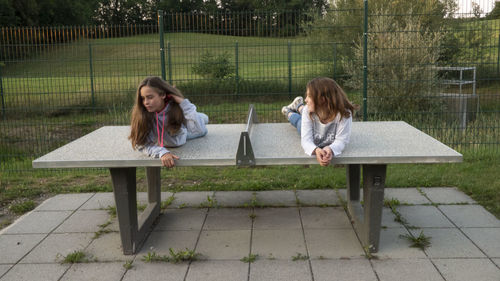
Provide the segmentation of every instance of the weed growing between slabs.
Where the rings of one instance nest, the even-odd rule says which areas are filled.
[[[169,248],[169,252],[170,256],[164,255],[160,255],[153,251],[154,252],[149,252],[145,255],[142,258],[143,261],[148,263],[155,262],[166,262],[177,263],[187,261],[192,261],[197,260],[197,259],[200,254],[195,252],[194,250],[190,250],[187,248],[183,251],[184,250],[180,250],[176,252],[173,248]]]
[[[98,260],[97,259],[89,257],[86,255],[88,254],[83,251],[79,250],[76,250],[66,256],[62,258],[61,264],[65,264],[82,263],[96,262]],[[57,259],[61,257],[60,253],[56,258]]]

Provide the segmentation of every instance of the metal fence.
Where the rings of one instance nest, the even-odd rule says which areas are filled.
[[[294,97],[304,93],[307,81],[316,76],[328,76],[334,78],[344,87],[349,97],[363,107],[355,116],[357,120],[404,120],[462,152],[480,157],[499,153],[500,125],[500,43],[499,20],[450,14],[445,16],[434,11],[402,13],[369,7],[367,1],[363,7],[338,7],[323,13],[301,13],[293,11],[280,13],[220,13],[214,14],[158,13],[158,26],[113,26],[0,28],[0,90],[2,103],[0,129],[0,171],[29,170],[33,159],[103,125],[127,125],[137,85],[145,77],[151,75],[162,76],[177,87],[204,112],[209,115],[212,123],[242,123],[249,103],[256,104],[261,122],[286,122],[279,109]]]

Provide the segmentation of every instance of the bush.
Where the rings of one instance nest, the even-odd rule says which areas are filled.
[[[368,109],[379,113],[388,112],[407,113],[424,111],[429,112],[439,108],[439,99],[435,98],[439,91],[438,74],[434,67],[439,57],[440,51],[440,43],[443,37],[441,31],[432,31],[424,27],[419,18],[415,17],[407,17],[405,22],[398,21],[386,11],[382,10],[379,16],[374,17],[369,27],[368,42]],[[344,67],[350,78],[346,83],[349,87],[360,90],[363,85],[363,69],[359,63],[363,58],[363,44],[357,43],[355,49],[354,60],[347,61]]]
[[[220,54],[216,55],[207,50],[201,56],[200,62],[192,67],[192,71],[197,74],[207,79],[222,79],[230,77],[234,74],[234,68],[230,61],[230,56],[228,52],[224,52]]]

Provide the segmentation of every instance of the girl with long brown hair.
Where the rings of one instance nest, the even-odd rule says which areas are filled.
[[[187,140],[203,136],[207,134],[206,124],[208,123],[208,116],[202,113],[196,112],[196,106],[183,96],[179,90],[162,79],[158,77],[146,77],[139,85],[137,90],[135,103],[132,110],[131,121],[131,132],[129,138],[134,149],[138,149],[150,156],[156,158],[160,158],[163,166],[174,167],[175,161],[180,158],[168,151],[167,147],[177,147],[185,144]]]
[[[293,126],[296,127],[301,137],[301,144],[306,154],[311,155],[315,155],[320,165],[325,166],[329,165],[332,157],[340,155],[348,142],[351,134],[352,118],[352,113],[360,108],[348,100],[347,96],[340,86],[331,78],[321,77],[310,80],[306,87],[306,105],[304,105],[304,99],[300,96],[294,99],[292,103],[282,108],[282,112]]]

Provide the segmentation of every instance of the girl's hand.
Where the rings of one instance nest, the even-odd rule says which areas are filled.
[[[322,149],[326,152],[326,156],[325,161],[326,159],[329,163],[331,161],[334,155],[333,151],[332,150],[329,146],[327,146]]]
[[[162,165],[167,167],[170,168],[174,167],[175,165],[175,164],[174,160],[178,160],[179,158],[179,157],[169,152],[169,153],[164,154],[161,158]]]
[[[329,154],[332,155],[331,149],[330,148],[330,152],[328,152],[329,147],[325,147],[324,149],[318,148],[315,149],[315,152],[318,163],[322,166],[327,166],[330,164],[331,156],[330,157]]]
[[[172,95],[168,95],[177,103],[180,104],[184,99],[184,98],[174,95],[170,94]]]

